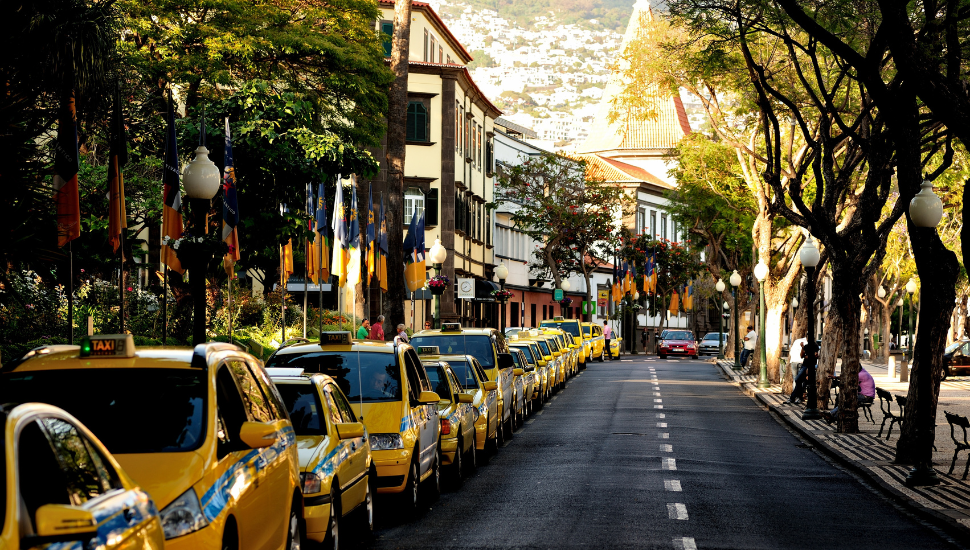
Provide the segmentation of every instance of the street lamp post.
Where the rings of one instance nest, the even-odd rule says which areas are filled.
[[[637,310],[632,307],[635,304],[639,302],[640,295],[638,291],[634,290],[632,297],[631,309],[632,324],[631,335],[631,341],[630,346],[632,354],[637,354],[636,332],[638,323],[637,314]]]
[[[432,261],[436,276],[440,275],[443,262],[447,259],[447,249],[440,243],[440,238],[436,238],[434,244],[430,250],[430,258]],[[441,306],[440,301],[441,299],[439,294],[435,294],[435,307],[434,328],[440,328],[440,320],[441,316],[440,311]]]
[[[722,306],[721,319],[721,323],[722,335],[723,333],[723,319],[729,317],[730,313],[730,304],[726,301],[724,301]],[[719,359],[724,359],[724,344],[719,341],[720,345],[719,352]]]
[[[877,326],[879,347],[886,344],[882,340],[882,318],[883,308],[882,301],[886,296],[886,290],[881,284],[877,289],[876,294],[879,299],[877,308],[878,314],[878,321]],[[874,351],[878,351],[874,347]]]
[[[722,312],[719,311],[719,338],[718,359],[723,359],[723,317]],[[719,278],[715,286],[716,289],[720,297],[725,289],[725,284],[721,278]]]
[[[206,220],[211,201],[220,188],[221,182],[220,171],[208,157],[209,150],[201,143],[195,152],[196,156],[184,169],[182,180],[186,195],[192,205],[193,217],[193,228],[196,238],[202,237],[207,233]],[[190,261],[190,286],[193,298],[193,346],[206,342],[206,269],[212,253],[201,247]]]
[[[931,413],[933,385],[930,375],[932,364],[923,364],[917,372],[917,399],[915,407],[915,418],[906,417],[907,422],[915,422],[916,444],[916,465],[909,473],[905,481],[907,486],[926,486],[941,483],[932,465],[932,450],[935,434],[935,419]],[[916,231],[925,232],[934,231],[943,214],[943,203],[933,192],[932,183],[924,179],[921,185],[921,191],[910,201],[909,214]],[[916,282],[911,279],[905,288],[910,295],[910,325],[912,328],[912,295],[916,288]],[[911,344],[909,356],[913,356]]]
[[[758,387],[764,389],[770,386],[767,375],[767,363],[765,339],[765,315],[764,282],[769,272],[769,268],[762,258],[754,269],[754,273],[759,283],[760,307],[759,328],[758,343],[759,347],[760,373]]]
[[[740,369],[741,367],[739,360],[739,336],[740,338],[739,316],[737,300],[737,288],[741,282],[741,277],[735,269],[729,279],[729,282],[732,287],[732,295],[734,306],[734,320],[734,369]]]
[[[806,369],[807,377],[807,394],[806,407],[802,415],[803,420],[821,419],[821,415],[817,407],[818,400],[816,374],[818,348],[815,337],[815,295],[814,272],[820,260],[820,254],[810,235],[800,249],[800,261],[806,269],[808,284],[806,285],[807,295],[804,300],[804,307],[809,307],[806,313],[807,325],[807,343],[802,350],[803,365]]]
[[[499,280],[501,289],[505,290],[505,282],[508,276],[508,270],[503,261],[499,266],[495,268],[495,274]],[[501,307],[500,326],[502,333],[504,334],[506,311],[506,305],[507,299],[503,297],[499,302]]]
[[[913,347],[915,342],[914,331],[913,308],[914,310],[913,295],[917,289],[917,285],[913,279],[910,279],[904,288],[909,295],[909,300],[910,304],[908,321],[909,323],[908,333],[907,352],[906,356],[907,360],[911,362],[913,359]]]

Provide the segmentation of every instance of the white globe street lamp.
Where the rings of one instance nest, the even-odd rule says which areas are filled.
[[[725,290],[726,286],[724,282],[721,278],[719,278],[715,286],[715,287],[718,292],[722,292]]]
[[[431,261],[432,261],[436,276],[440,276],[442,265],[447,258],[447,249],[441,243],[440,238],[436,238],[434,243],[429,252]],[[435,309],[434,324],[435,328],[440,328],[440,310],[441,306],[440,302],[441,298],[439,293],[434,295],[435,301]]]
[[[935,228],[941,220],[943,213],[943,205],[941,199],[934,193],[932,183],[924,178],[922,183],[920,192],[911,199],[909,208],[910,216],[915,226],[929,228]]]
[[[800,261],[805,268],[808,284],[806,285],[807,295],[804,299],[805,307],[809,308],[806,313],[808,342],[802,352],[803,364],[808,376],[806,407],[801,417],[806,420],[813,419],[820,419],[821,415],[817,407],[818,399],[816,382],[817,348],[815,337],[815,313],[814,309],[815,295],[814,272],[820,261],[820,254],[810,234],[801,247],[799,253]]]
[[[740,357],[739,342],[740,336],[737,301],[736,296],[736,290],[741,282],[741,277],[735,269],[729,278],[729,282],[732,287],[732,300],[734,304],[733,324],[734,328],[734,361],[735,359],[734,369],[740,369],[741,367],[739,359]]]
[[[563,279],[560,284],[560,288],[564,291],[568,291],[571,287],[571,282],[570,284],[569,280]]]
[[[763,258],[759,258],[759,262],[754,269],[754,274],[759,283],[760,312],[758,322],[759,327],[758,336],[758,342],[760,362],[760,373],[758,387],[764,389],[768,388],[770,384],[767,377],[767,363],[765,339],[765,318],[766,312],[764,295],[764,282],[769,273],[769,268]]]
[[[221,181],[220,169],[208,158],[209,150],[200,144],[195,153],[195,157],[184,168],[182,180],[186,195],[192,204],[193,228],[196,238],[201,238],[207,233],[206,216],[211,205],[211,201],[220,189]],[[206,339],[205,327],[206,309],[205,271],[210,258],[207,253],[199,252],[198,257],[190,259],[190,283],[193,299],[193,345],[204,343]]]

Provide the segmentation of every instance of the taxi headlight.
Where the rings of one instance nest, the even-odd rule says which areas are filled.
[[[402,449],[404,448],[403,441],[400,434],[396,433],[379,434],[371,434],[369,439],[371,448],[371,450],[387,450]]]
[[[305,472],[300,474],[302,493],[307,494],[311,494],[320,493],[322,490],[322,486],[323,478],[318,473],[312,472]]]
[[[201,510],[200,502],[194,488],[190,488],[159,512],[165,539],[171,539],[194,532],[209,524]]]

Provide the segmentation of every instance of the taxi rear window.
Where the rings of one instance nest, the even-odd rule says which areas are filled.
[[[544,328],[559,328],[574,336],[580,336],[578,321],[572,320],[574,321],[543,321],[540,326]]]
[[[538,340],[537,343],[540,347],[541,348],[544,355],[551,355],[551,353],[548,345],[546,341],[542,340]]]
[[[290,416],[296,435],[326,435],[326,426],[322,416],[323,411],[316,387],[313,383],[281,383],[276,385]]]
[[[395,354],[389,353],[362,353],[354,351],[320,352],[302,354],[278,354],[272,357],[266,367],[302,368],[307,373],[323,373],[332,377],[351,403],[360,402],[401,401],[400,367],[398,367]]]
[[[491,338],[485,335],[444,334],[442,335],[425,335],[412,337],[410,344],[415,348],[422,346],[438,346],[442,355],[473,355],[483,367],[487,369],[494,368],[495,362],[493,347]]]
[[[448,360],[448,363],[451,367],[459,383],[463,389],[478,389],[479,384],[472,369],[466,361],[462,361]]]
[[[451,389],[447,378],[447,374],[444,368],[438,364],[426,364],[424,365],[431,387],[431,391],[436,392],[441,399],[452,399]]]
[[[585,336],[591,336],[592,332],[592,327],[588,326],[584,326],[583,328],[583,332]]]
[[[536,363],[535,357],[533,356],[531,348],[528,346],[511,346],[515,349],[522,351],[526,357],[527,361],[532,365],[535,365]]]
[[[114,369],[88,369],[16,372],[4,374],[0,380],[0,402],[43,402],[60,407],[76,417],[97,436],[112,454],[128,454],[190,451],[199,447],[205,439],[207,382],[203,370],[118,368]]]

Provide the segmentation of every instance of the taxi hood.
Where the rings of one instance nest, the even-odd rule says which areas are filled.
[[[352,403],[352,408],[359,419],[361,418],[369,434],[382,433],[397,433],[401,432],[402,419],[407,416],[404,409],[403,401],[391,401],[393,402],[360,403]]]
[[[204,458],[196,452],[174,453],[116,454],[115,458],[130,477],[151,496],[160,511],[201,479],[204,471]]]

